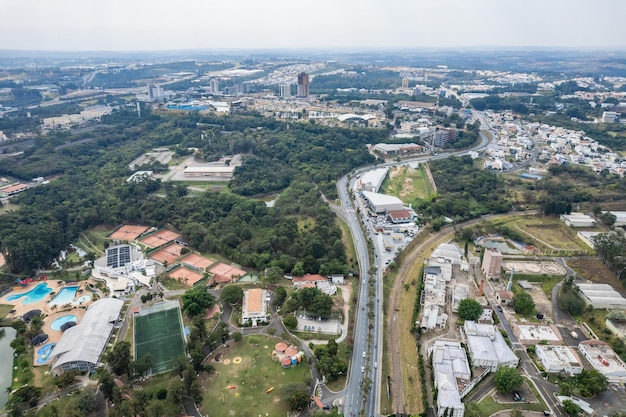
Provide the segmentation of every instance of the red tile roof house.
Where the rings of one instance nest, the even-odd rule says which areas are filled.
[[[302,277],[293,277],[293,285],[297,288],[308,286],[302,284],[314,284],[314,285],[318,282],[328,282],[328,278],[317,274],[308,274]]]

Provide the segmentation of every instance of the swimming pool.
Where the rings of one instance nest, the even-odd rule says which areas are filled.
[[[37,350],[37,355],[36,364],[41,365],[47,363],[50,358],[50,354],[55,346],[56,346],[56,343],[50,343],[43,346]]]
[[[64,305],[72,302],[78,289],[78,286],[71,286],[62,288],[60,292],[51,300],[49,304],[50,306],[59,305]]]
[[[87,302],[91,300],[91,296],[87,295],[84,295],[79,297],[74,300],[73,304],[75,305],[79,305]]]
[[[7,297],[5,301],[13,301],[17,300],[22,297],[27,296],[23,301],[22,299],[22,304],[32,304],[40,301],[44,299],[52,290],[46,283],[41,283],[27,292],[19,294],[12,295]]]
[[[50,325],[50,329],[55,330],[61,330],[62,325],[69,322],[77,322],[77,316],[73,315],[66,315],[58,318],[53,321]]]

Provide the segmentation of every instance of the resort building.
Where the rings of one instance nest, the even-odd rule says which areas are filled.
[[[52,373],[58,375],[68,371],[91,371],[98,366],[100,356],[105,349],[114,328],[120,319],[120,313],[124,304],[122,300],[111,298],[105,298],[96,301],[89,307],[79,324],[66,330],[60,340],[51,353]]]
[[[268,307],[269,297],[266,290],[260,289],[251,289],[244,291],[244,295],[242,309],[242,316],[241,320],[242,324],[251,321],[253,326],[257,326],[257,322],[263,322],[269,320],[267,305]]]

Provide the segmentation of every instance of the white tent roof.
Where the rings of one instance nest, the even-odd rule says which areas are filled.
[[[73,362],[88,362],[95,365],[98,361],[100,355],[103,351],[113,328],[114,322],[118,320],[124,303],[122,300],[111,298],[97,300],[89,307],[78,325],[65,331],[52,353],[53,369],[60,368],[63,364]]]

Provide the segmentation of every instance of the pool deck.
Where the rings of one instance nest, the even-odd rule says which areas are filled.
[[[49,294],[40,301],[30,304],[22,304],[23,298],[13,301],[5,300],[9,296],[27,292],[45,281],[34,281],[23,288],[17,289],[8,293],[0,299],[0,304],[6,304],[14,306],[15,313],[7,315],[7,318],[18,317],[31,310],[37,309],[41,310],[44,317],[44,323],[42,331],[50,336],[46,343],[58,343],[63,333],[61,330],[56,331],[49,328],[52,322],[60,317],[71,314],[77,316],[77,322],[80,322],[85,313],[85,306],[90,305],[92,301],[83,304],[82,306],[65,309],[61,306],[54,308],[49,306],[49,302],[58,294],[63,287],[75,285],[84,290],[88,281],[81,281],[71,285],[61,284],[57,284],[57,280],[50,279],[46,282],[55,294],[51,295]],[[36,352],[40,346],[34,348],[34,362],[35,366],[46,366],[50,364],[36,365],[37,356]],[[85,291],[82,294],[77,292],[75,298],[84,295],[94,296],[90,291]]]

